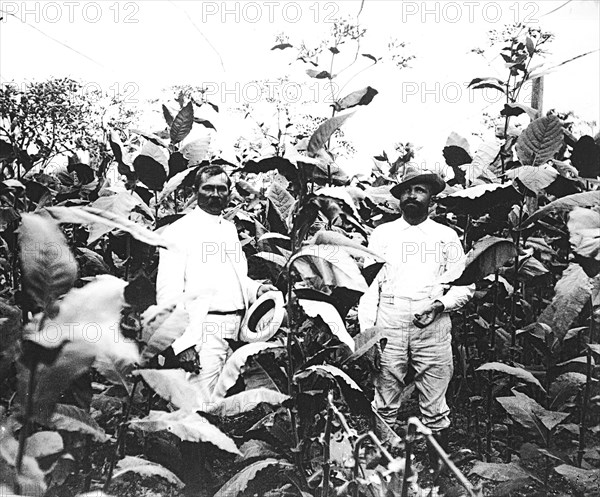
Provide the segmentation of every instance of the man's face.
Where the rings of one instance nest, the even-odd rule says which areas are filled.
[[[413,218],[417,218],[428,214],[429,207],[432,195],[431,185],[425,183],[416,183],[406,187],[401,191],[400,198],[400,205],[402,212],[406,213],[406,215]]]
[[[198,191],[198,198],[197,203],[200,208],[209,214],[218,215],[227,207],[230,197],[230,190],[227,176],[223,174],[211,176],[203,176]]]

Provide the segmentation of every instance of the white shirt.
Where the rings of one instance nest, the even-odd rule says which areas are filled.
[[[163,232],[163,236],[177,246],[175,250],[161,249],[157,277],[157,304],[168,304],[182,301],[186,296],[186,309],[191,307],[187,299],[197,297],[208,303],[208,311],[230,312],[242,309],[254,302],[260,283],[247,277],[247,261],[243,253],[235,225],[219,216],[209,214],[196,206],[191,212],[167,227]]]
[[[378,226],[371,235],[368,247],[386,259],[386,263],[361,299],[358,311],[361,330],[365,330],[375,325],[380,294],[389,295],[415,301],[428,299],[441,301],[445,307],[445,311],[451,311],[461,307],[473,296],[475,285],[450,287],[444,295],[444,291],[448,286],[438,282],[442,275],[449,271],[461,271],[464,266],[466,257],[461,243],[454,230],[428,218],[414,227],[401,218],[392,222]]]

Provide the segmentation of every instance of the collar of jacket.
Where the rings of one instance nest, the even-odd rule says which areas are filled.
[[[398,230],[402,231],[406,230],[410,228],[417,228],[425,233],[432,232],[435,228],[435,222],[429,218],[427,218],[422,222],[416,225],[412,225],[405,221],[406,220],[402,217],[396,221]]]
[[[217,224],[223,224],[224,219],[222,214],[216,215],[211,214],[205,211],[198,206],[196,206],[192,212],[193,212],[195,216],[207,221],[207,222],[211,222]]]

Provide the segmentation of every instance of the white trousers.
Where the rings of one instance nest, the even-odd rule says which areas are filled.
[[[231,355],[232,351],[226,339],[237,339],[238,337],[242,317],[235,314],[219,315],[209,313],[203,321],[202,325],[201,341],[195,346],[199,354],[200,370],[198,374],[192,374],[189,379],[201,392],[211,395],[216,385],[227,358]]]
[[[415,385],[419,393],[419,405],[422,422],[435,432],[450,426],[449,409],[446,400],[446,394],[453,371],[451,340],[451,323],[448,313],[443,313],[431,324],[424,328],[419,328],[413,324],[414,314],[422,312],[433,301],[429,299],[417,301],[381,294],[379,304],[376,325],[392,330],[381,357],[381,369],[375,381],[375,391],[374,406],[380,416],[391,426],[395,421],[400,407],[400,396],[405,385],[404,380],[410,363],[415,370]]]

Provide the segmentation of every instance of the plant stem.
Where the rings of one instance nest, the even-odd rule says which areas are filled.
[[[132,389],[129,396],[121,422],[119,427],[115,449],[112,454],[106,481],[103,488],[104,492],[108,491],[114,470],[119,454],[119,449],[124,439],[130,414],[134,396],[137,386],[140,380],[140,376],[136,376]]]
[[[580,411],[579,434],[579,446],[577,454],[577,465],[581,467],[585,450],[585,425],[586,415],[588,407],[592,380],[592,353],[590,348],[588,346],[587,355],[587,361],[586,382],[583,394],[582,403]]]
[[[327,411],[327,415],[324,436],[322,469],[323,473],[322,492],[320,497],[326,497],[329,492],[330,464],[329,457],[330,459],[330,446],[333,412],[330,406]],[[328,396],[329,404],[332,405],[332,393],[330,389]]]
[[[21,474],[22,468],[22,464],[25,452],[26,440],[29,434],[31,426],[31,420],[33,408],[33,400],[35,388],[35,378],[37,370],[37,362],[34,362],[32,366],[29,378],[28,385],[26,408],[25,417],[25,421],[19,433],[19,443],[15,466],[18,474]],[[16,493],[20,493],[19,489]]]

